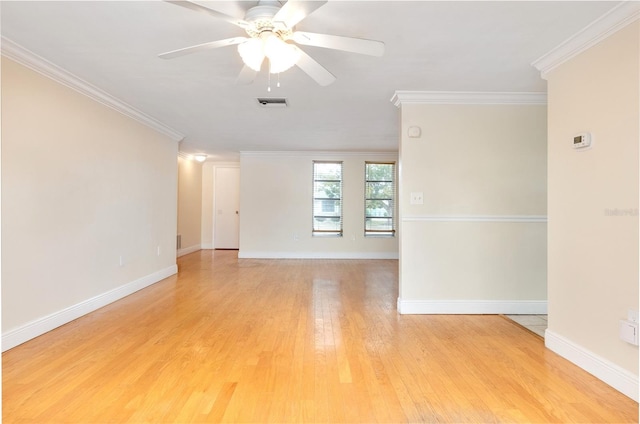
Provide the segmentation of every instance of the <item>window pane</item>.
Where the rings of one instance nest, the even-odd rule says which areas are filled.
[[[329,180],[340,181],[341,179],[342,163],[315,163],[315,167],[314,174],[316,180]]]
[[[332,231],[341,232],[341,221],[339,217],[333,218],[314,217],[314,230],[323,231]]]
[[[388,200],[366,200],[365,206],[366,208],[366,217],[393,217],[393,205],[392,201]]]
[[[313,212],[314,216],[341,216],[341,200],[320,200],[316,199],[314,202],[314,208]]]
[[[342,162],[319,162],[313,161],[313,235],[319,235],[342,236]]]
[[[314,198],[330,198],[337,199],[341,198],[341,182],[332,182],[316,181],[315,187]]]
[[[365,222],[365,226],[366,230],[382,230],[389,231],[393,230],[392,223],[392,218],[366,218]]]
[[[366,197],[369,199],[389,199],[393,198],[393,182],[366,182]]]
[[[371,181],[394,181],[394,164],[386,164],[368,163],[366,170],[366,180]]]
[[[365,235],[384,236],[391,236],[395,235],[394,226],[395,200],[395,163],[365,163]]]

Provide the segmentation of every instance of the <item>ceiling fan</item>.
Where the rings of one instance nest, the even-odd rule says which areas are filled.
[[[254,79],[267,58],[270,73],[280,73],[296,65],[319,84],[325,86],[335,81],[335,76],[296,45],[306,45],[376,56],[382,56],[384,52],[384,43],[379,41],[299,31],[295,30],[295,25],[327,2],[327,0],[317,1],[289,0],[282,6],[278,1],[260,0],[257,5],[247,10],[243,18],[237,18],[189,1],[168,1],[167,2],[215,17],[228,22],[245,30],[248,36],[240,36],[196,45],[163,53],[159,57],[169,59],[205,50],[235,45],[245,65],[238,76],[237,84],[250,84]]]

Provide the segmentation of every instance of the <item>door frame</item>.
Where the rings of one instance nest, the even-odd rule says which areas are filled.
[[[214,164],[212,168],[213,185],[212,187],[213,193],[212,200],[213,206],[212,213],[213,217],[212,236],[212,248],[216,250],[216,232],[218,216],[217,211],[217,192],[216,188],[217,180],[217,170],[221,168],[232,168],[240,170],[240,164],[231,163],[225,164],[221,163],[219,164]],[[238,233],[240,230],[240,220],[238,220]],[[240,193],[238,193],[238,201],[240,201]],[[238,190],[240,190],[240,185],[238,181]]]

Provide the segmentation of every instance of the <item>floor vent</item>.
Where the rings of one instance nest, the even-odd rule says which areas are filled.
[[[258,104],[262,107],[268,108],[281,107],[288,107],[288,103],[286,98],[257,98]]]

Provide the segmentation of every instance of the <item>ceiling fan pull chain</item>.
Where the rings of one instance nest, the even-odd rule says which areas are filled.
[[[271,90],[270,81],[271,79],[270,75],[271,77],[271,72],[268,72],[268,87],[267,91],[270,92]]]
[[[280,77],[279,79],[280,73],[278,73],[277,76],[277,86],[279,89],[280,85]]]

